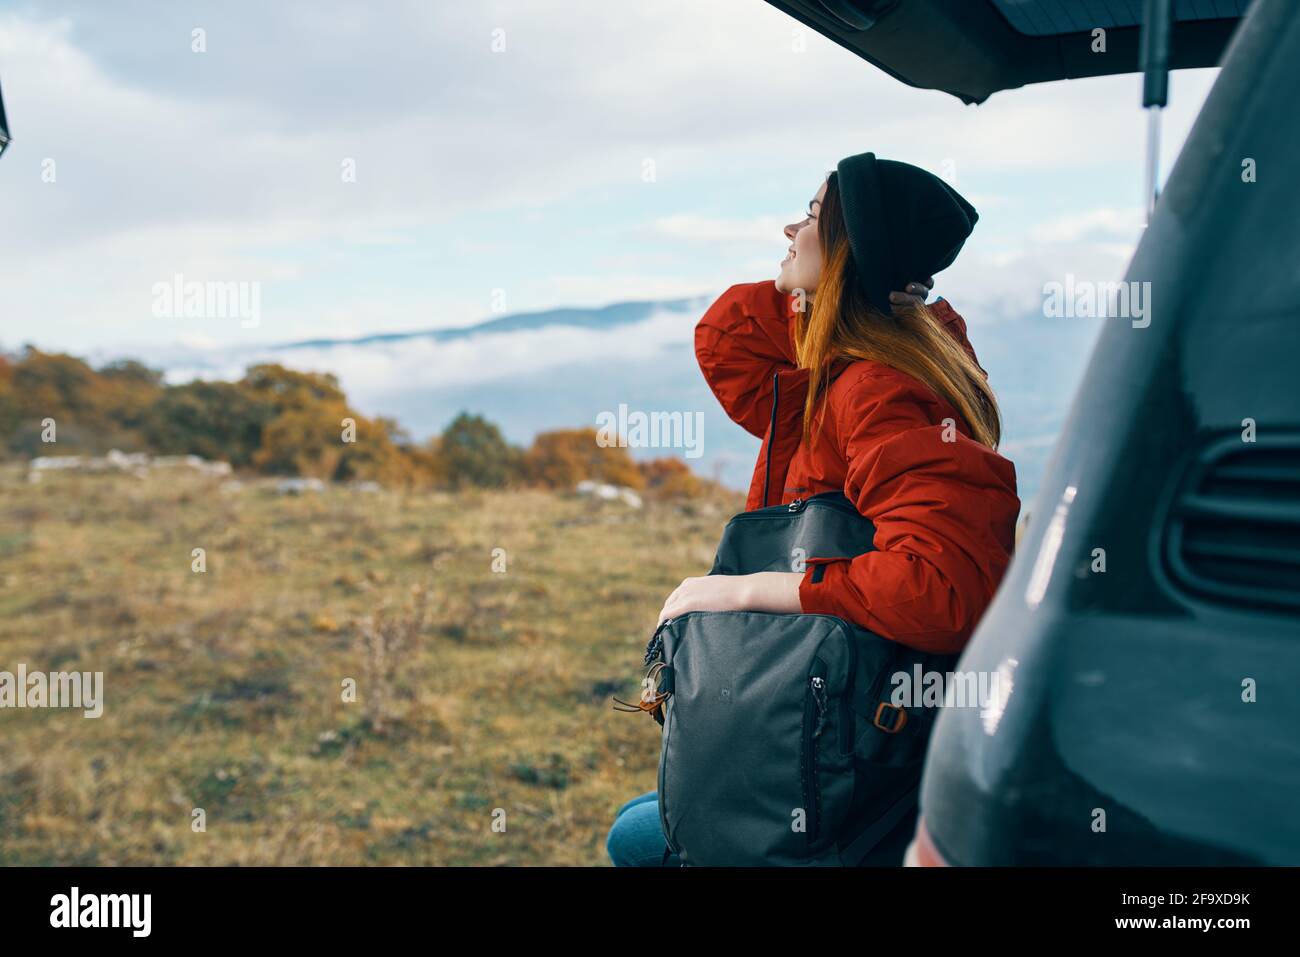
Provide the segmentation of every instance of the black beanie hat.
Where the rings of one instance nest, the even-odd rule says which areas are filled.
[[[977,211],[942,179],[918,167],[895,161],[878,159],[872,152],[847,157],[837,164],[837,181],[842,209],[859,282],[870,302],[888,316],[891,311],[889,292],[904,290],[908,283],[932,276],[952,264],[978,219]]]

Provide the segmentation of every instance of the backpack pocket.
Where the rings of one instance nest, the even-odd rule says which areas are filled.
[[[821,657],[815,657],[807,682],[799,766],[802,803],[792,815],[791,825],[797,834],[801,824],[804,836],[803,853],[813,857],[828,849],[850,809],[853,797],[853,786],[845,776],[851,765],[851,747],[854,731],[852,712],[846,706],[851,695],[848,688],[834,695],[826,678],[827,664]]]
[[[780,615],[755,612],[693,612],[672,621],[663,629],[663,657],[672,674],[672,694],[665,706],[659,773],[659,802],[665,837],[684,863],[706,865],[836,864],[835,837],[854,803],[853,744],[857,721],[851,701],[855,656],[851,625],[835,617],[820,615]]]
[[[860,628],[856,628],[858,654],[852,707],[857,717],[853,750],[859,761],[879,766],[904,768],[923,760],[931,730],[936,719],[942,699],[931,702],[918,696],[923,689],[926,676],[947,673],[955,666],[956,656],[925,653],[886,639]]]

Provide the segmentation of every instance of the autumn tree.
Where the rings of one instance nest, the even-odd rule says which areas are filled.
[[[142,429],[152,448],[161,454],[195,454],[209,459],[229,461],[234,467],[249,467],[261,446],[263,429],[277,415],[274,406],[263,398],[252,394],[238,383],[197,380],[167,389],[146,414]]]
[[[75,356],[43,352],[29,346],[17,355],[0,354],[0,450],[35,456],[53,451],[42,439],[42,419],[55,419],[59,452],[103,453],[110,448],[196,455],[269,474],[307,476],[330,480],[372,480],[387,485],[439,484],[450,487],[501,487],[520,482],[566,490],[585,479],[642,489],[663,497],[694,496],[702,482],[676,458],[636,463],[625,448],[600,446],[595,428],[556,430],[539,434],[526,453],[508,443],[497,426],[480,415],[461,412],[441,435],[417,446],[394,419],[364,416],[351,407],[335,375],[294,370],[271,362],[253,365],[238,382],[200,380],[168,386],[161,372],[133,359],[116,360],[96,369]]]
[[[339,479],[364,480],[375,481],[385,485],[400,485],[427,484],[433,480],[433,467],[429,457],[414,447],[409,436],[393,418],[381,417],[372,419],[356,416],[355,441],[347,443],[335,477]]]
[[[98,372],[83,360],[67,354],[43,352],[28,345],[15,361],[7,359],[0,377],[0,429],[10,450],[34,456],[52,451],[42,439],[44,419],[54,419],[58,450],[88,453],[103,452],[115,447],[127,450],[144,450],[148,445],[139,431],[141,419],[162,394],[161,373],[129,360],[110,364]]]
[[[322,404],[346,406],[346,398],[335,375],[327,373],[305,372],[289,369],[278,364],[266,363],[249,367],[239,384],[250,394],[264,401],[278,412],[315,406]]]
[[[132,359],[121,359],[109,363],[98,370],[98,404],[102,415],[122,429],[132,431],[140,430],[150,410],[164,394],[163,373]]]
[[[6,356],[0,353],[0,457],[8,450],[9,440],[17,430],[21,421],[21,411],[17,397],[14,392],[13,385],[14,363]]]
[[[625,448],[616,446],[602,447],[598,442],[597,430],[592,428],[549,431],[538,434],[524,458],[524,472],[530,482],[556,489],[572,489],[577,482],[588,479],[636,488],[644,487],[645,479]]]
[[[640,463],[639,468],[644,479],[647,493],[657,498],[675,499],[696,498],[704,493],[707,483],[698,476],[680,459],[669,457],[663,457]]]

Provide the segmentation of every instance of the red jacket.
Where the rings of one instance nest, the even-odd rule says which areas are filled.
[[[1010,560],[1019,505],[1013,463],[972,439],[959,413],[919,380],[878,362],[841,360],[834,368],[823,428],[802,444],[802,420],[809,372],[795,366],[792,332],[793,301],[768,281],[732,286],[708,309],[695,330],[695,350],[702,372],[729,417],[763,441],[745,508],[750,510],[840,489],[875,526],[875,550],[855,558],[811,557],[798,591],[803,612],[837,615],[906,645],[927,651],[956,652],[963,647],[990,600]],[[930,307],[973,358],[963,319],[942,299]],[[955,442],[952,434],[943,419],[955,421]]]

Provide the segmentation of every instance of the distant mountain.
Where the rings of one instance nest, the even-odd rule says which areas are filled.
[[[657,301],[632,301],[612,304],[597,308],[564,308],[526,313],[515,313],[465,326],[410,332],[376,334],[350,339],[318,339],[287,343],[272,348],[277,351],[311,348],[325,348],[342,345],[367,345],[399,342],[412,339],[429,339],[442,342],[490,334],[507,333],[553,326],[580,328],[606,329],[633,324],[647,319],[658,310],[685,311],[696,305],[706,308],[711,299],[706,296],[684,299]]]
[[[292,367],[335,372],[360,411],[393,416],[418,439],[438,432],[461,410],[477,411],[499,424],[510,440],[526,444],[539,430],[596,425],[601,414],[617,414],[621,404],[630,412],[701,413],[703,420],[702,456],[687,457],[683,448],[632,449],[636,457],[680,456],[700,473],[745,489],[760,443],[726,418],[700,375],[692,350],[693,326],[715,296],[621,303],[593,309],[560,309],[498,317],[465,327],[289,343],[238,357],[225,353],[209,373],[227,375],[254,361],[276,361]],[[1037,486],[1100,326],[1100,321],[1024,315],[987,320],[967,314],[970,337],[1000,399],[1004,417],[1004,453],[1016,463],[1022,500],[1028,503]],[[201,358],[189,355],[184,373],[205,375]]]

